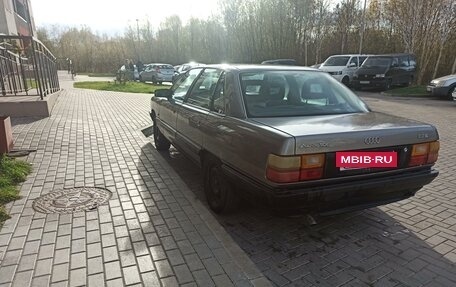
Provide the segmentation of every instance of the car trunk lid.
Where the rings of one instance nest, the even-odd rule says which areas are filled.
[[[405,145],[415,143],[434,141],[438,139],[438,135],[436,130],[433,126],[419,122],[376,112],[369,112],[367,113],[360,113],[337,115],[329,115],[301,117],[290,117],[258,118],[252,119],[257,122],[289,134],[295,138],[295,154],[304,154],[342,151],[361,150],[366,150]]]
[[[325,153],[326,162],[324,170],[323,178],[331,178],[370,173],[408,168],[413,144],[438,140],[438,135],[436,130],[433,126],[415,121],[375,112],[350,114],[318,116],[294,118],[256,118],[255,121],[286,133],[295,138],[295,155]],[[336,167],[336,151],[397,152],[397,168],[362,168],[348,169]]]

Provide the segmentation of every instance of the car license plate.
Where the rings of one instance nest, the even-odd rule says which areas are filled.
[[[336,152],[336,165],[341,171],[350,169],[371,168],[397,168],[397,152],[391,151],[392,152],[384,151],[354,151],[352,152]]]
[[[371,82],[367,81],[360,81],[360,84],[368,84]]]

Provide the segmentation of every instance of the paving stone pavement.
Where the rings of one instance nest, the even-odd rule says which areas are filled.
[[[218,220],[270,281],[276,286],[456,286],[456,179],[454,175],[456,160],[456,102],[415,99],[394,100],[364,92],[360,94],[374,110],[411,118],[437,125],[441,139],[440,157],[436,166],[440,173],[439,177],[432,183],[419,191],[415,197],[396,203],[363,211],[317,219],[318,225],[310,225],[306,217],[289,217],[273,214],[259,207],[247,205],[234,215],[217,216]],[[200,171],[177,151],[172,149],[167,161],[198,197],[203,198]]]
[[[270,286],[268,282],[249,258],[230,237],[213,216],[200,202],[140,130],[152,124],[148,115],[150,95],[92,91],[88,90],[72,89],[68,76],[61,73],[62,87],[67,88],[61,93],[50,118],[13,118],[13,131],[16,149],[37,149],[25,159],[33,164],[33,171],[20,190],[21,199],[7,205],[12,218],[6,222],[0,232],[0,286],[225,286]],[[51,191],[82,186],[95,186],[109,189],[114,194],[108,203],[93,211],[68,214],[41,214],[32,209],[32,200]]]

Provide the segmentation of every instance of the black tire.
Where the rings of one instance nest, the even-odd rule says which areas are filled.
[[[169,150],[171,143],[166,139],[157,126],[156,121],[154,121],[153,128],[153,133],[154,141],[156,149],[160,151],[164,151]]]
[[[207,157],[204,161],[204,189],[206,197],[208,203],[210,208],[216,213],[229,213],[234,211],[238,208],[240,200],[238,196],[233,189],[232,185],[225,177],[223,173],[222,168],[220,161],[211,157]]]
[[[350,84],[350,80],[348,76],[346,76],[342,79],[342,83],[346,86],[348,87]]]
[[[411,86],[413,82],[413,77],[412,75],[404,85],[406,87]]]
[[[452,94],[454,90],[455,92],[456,86],[454,86],[450,88],[447,95],[446,99],[449,100],[453,100]]]
[[[386,80],[386,82],[384,86],[384,90],[386,91],[391,89],[391,80]]]
[[[160,82],[158,82],[159,85],[163,85],[162,84],[161,80]]]

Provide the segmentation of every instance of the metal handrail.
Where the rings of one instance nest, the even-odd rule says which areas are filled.
[[[22,36],[0,35],[0,93],[4,96],[30,95],[29,91],[34,88],[41,99],[50,94],[59,91],[60,89],[57,73],[57,59],[42,42],[31,36]]]

